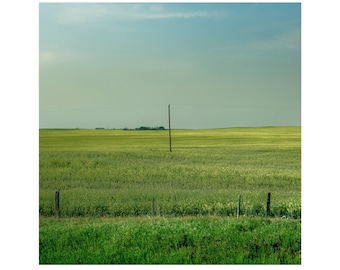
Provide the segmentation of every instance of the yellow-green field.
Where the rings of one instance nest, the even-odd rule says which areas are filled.
[[[169,151],[168,131],[104,130],[40,130],[39,193],[39,263],[44,264],[73,264],[78,263],[93,264],[144,264],[163,263],[186,264],[301,264],[301,127],[266,127],[262,128],[237,128],[206,130],[172,130],[173,152]],[[55,218],[55,192],[60,189],[60,216]],[[266,216],[267,192],[271,193],[270,217]],[[237,196],[241,194],[240,215],[237,219]]]
[[[55,216],[54,196],[56,191],[60,189],[60,215],[65,217],[72,216],[133,216],[154,214],[164,216],[203,215],[215,215],[228,216],[236,214],[237,196],[241,194],[241,214],[249,216],[256,215],[264,215],[267,197],[267,193],[271,191],[271,215],[298,218],[301,214],[301,127],[269,127],[265,128],[240,128],[205,130],[173,130],[172,135],[173,151],[169,152],[168,131],[98,130],[40,130],[40,153],[39,212],[41,216]],[[154,198],[154,209],[151,204]]]

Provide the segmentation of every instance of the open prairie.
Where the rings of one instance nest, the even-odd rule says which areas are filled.
[[[169,151],[168,130],[40,130],[39,177],[40,253],[40,263],[233,263],[300,263],[301,173],[301,127],[266,127],[262,128],[238,128],[199,130],[172,130],[172,152]],[[103,225],[110,233],[97,248],[115,249],[113,244],[108,245],[108,238],[117,239],[122,224],[127,228],[124,232],[129,241],[134,241],[138,250],[147,248],[152,253],[134,257],[133,252],[124,259],[123,255],[101,260],[88,250],[88,246],[76,246],[81,250],[85,247],[86,253],[63,257],[61,248],[71,241],[79,242],[82,237],[83,230],[90,230],[92,234],[100,233]],[[223,221],[240,234],[252,232],[253,243],[269,245],[270,249],[259,249],[259,253],[252,257],[247,253],[252,252],[253,246],[243,246],[245,251],[241,257],[234,257],[238,254],[207,258],[203,247],[206,240],[199,238],[203,235],[210,235],[214,249],[219,238],[225,229]],[[159,228],[165,232],[164,226],[169,226],[169,233],[178,240],[167,240],[174,244],[173,259],[165,260],[155,255],[156,250],[148,248],[141,238],[132,236],[139,232],[146,235],[159,232]],[[60,190],[60,202],[59,219],[55,219],[55,192]],[[267,195],[271,192],[270,219],[265,218]],[[203,227],[200,237],[185,231],[187,227],[194,228]],[[192,255],[192,250],[183,250],[189,247],[199,249],[202,255]],[[69,235],[70,239],[57,238],[56,231]],[[241,197],[239,213],[241,218],[236,219],[239,194]],[[287,252],[293,240],[299,245]],[[226,249],[232,239],[222,243]],[[266,242],[265,237],[272,239],[276,243]],[[107,227],[108,222],[114,223],[113,227]],[[175,236],[176,230],[180,231],[180,236]],[[190,226],[186,225],[189,218]],[[263,230],[258,229],[264,224]],[[283,231],[277,230],[278,225]],[[283,243],[288,246],[283,249]]]
[[[173,151],[169,152],[168,131],[100,130],[40,130],[40,194],[39,213],[43,216],[55,216],[54,196],[56,191],[60,189],[60,215],[65,217],[74,216],[126,216],[151,215],[153,210],[159,215],[172,216],[195,215],[235,215],[238,195],[241,195],[241,213],[245,215],[263,215],[268,192],[271,192],[271,215],[296,218],[301,216],[301,137],[300,127],[270,127],[266,128],[238,128],[207,130],[174,130],[172,136]],[[151,207],[154,198],[154,208]]]

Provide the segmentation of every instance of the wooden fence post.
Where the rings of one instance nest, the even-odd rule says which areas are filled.
[[[237,218],[239,218],[240,212],[240,205],[241,197],[242,196],[238,195],[238,199],[237,212]]]
[[[269,192],[268,194],[267,201],[266,216],[269,217],[270,217],[270,207],[271,193]]]
[[[154,217],[155,215],[155,199],[153,196],[152,201],[152,213]]]
[[[58,219],[60,212],[60,198],[59,194],[60,195],[59,191],[56,191],[55,196],[55,208],[56,216]]]

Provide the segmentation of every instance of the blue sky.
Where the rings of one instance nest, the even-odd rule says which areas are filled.
[[[215,128],[245,126],[301,125],[301,5],[297,3],[273,4],[192,3],[186,4],[180,3],[120,4],[116,3],[72,4],[39,3],[39,128],[93,128],[97,127],[116,128],[147,126],[167,126],[167,105],[171,103],[173,128]]]

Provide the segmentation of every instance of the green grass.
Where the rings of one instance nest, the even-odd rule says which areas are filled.
[[[40,219],[40,238],[39,243],[40,249],[39,260],[41,264],[301,264],[301,224],[299,220],[290,220],[255,218],[217,218],[210,217],[190,218],[154,218],[149,219],[141,218],[96,219],[80,218],[66,219],[44,218]]]
[[[301,127],[268,127],[263,128],[238,128],[207,130],[172,130],[173,152],[169,152],[168,131],[92,130],[40,130],[39,167],[39,263],[44,264],[129,264],[173,263],[178,264],[301,264]],[[60,218],[55,218],[55,193],[60,189]],[[265,218],[267,192],[271,192],[271,218]],[[236,218],[238,195],[241,195],[241,218]],[[282,215],[289,219],[281,219]]]
[[[273,216],[283,216],[297,218],[301,217],[301,127],[270,127],[266,128],[243,128],[204,130],[173,130],[173,152],[169,152],[167,131],[82,130],[40,130],[40,151],[39,212],[41,216],[55,216],[54,199],[55,191],[60,189],[60,214],[65,217],[84,216],[106,216],[110,217],[125,216],[141,216],[152,213],[152,199],[155,198],[155,213],[162,216],[211,215],[231,216],[236,214],[237,197],[240,193],[242,199],[241,214],[249,216],[264,215],[267,193],[271,191],[272,199],[271,208]]]

